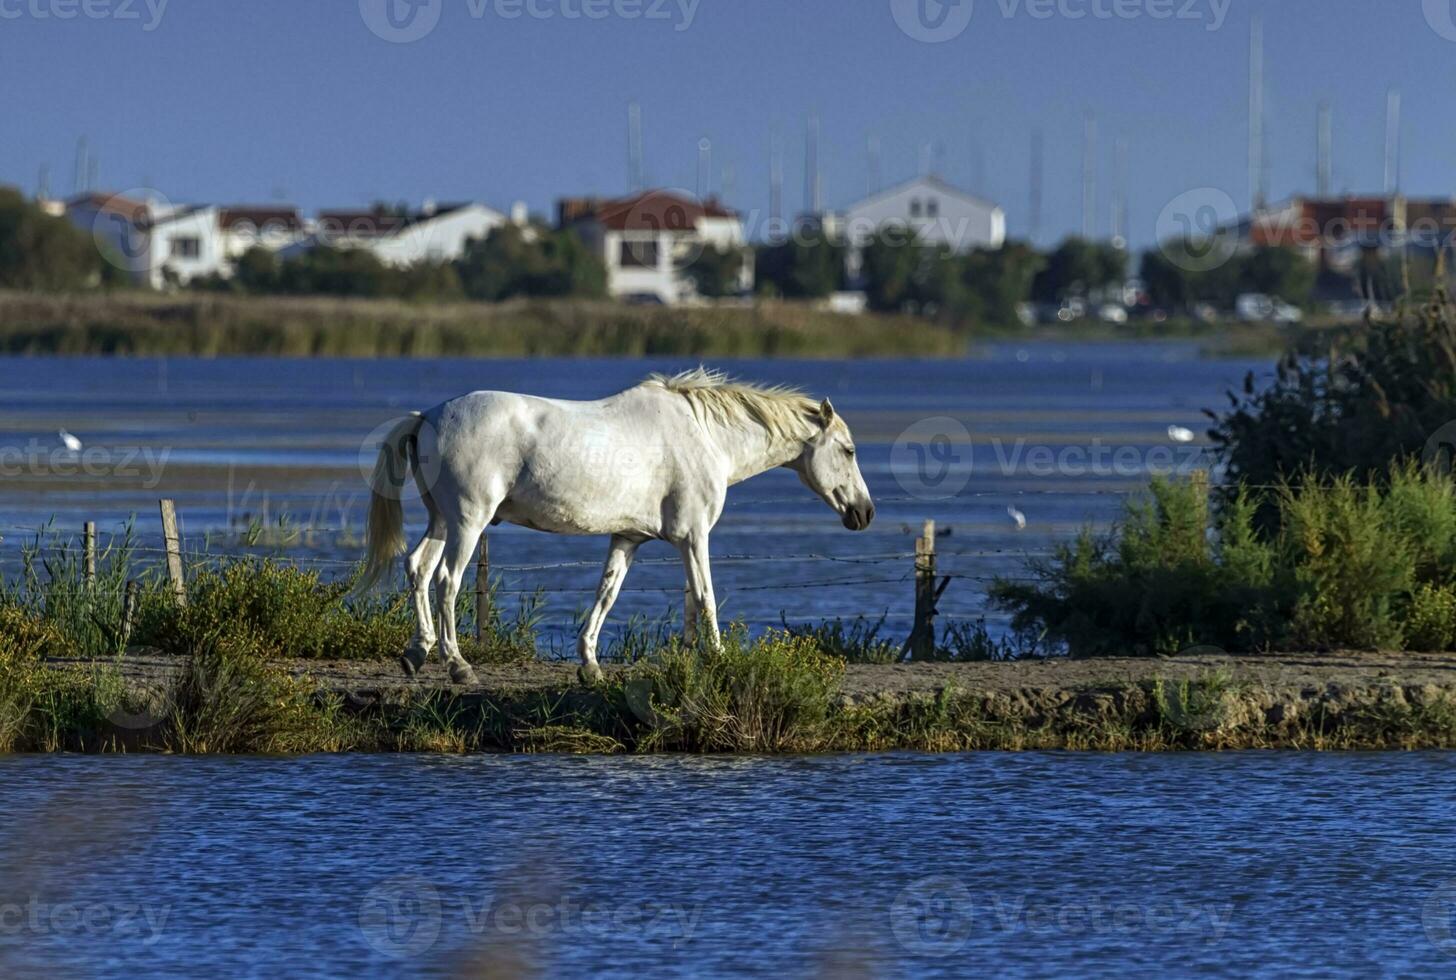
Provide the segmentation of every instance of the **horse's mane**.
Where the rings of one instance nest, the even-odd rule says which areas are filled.
[[[654,387],[684,396],[700,420],[712,419],[722,423],[749,421],[759,424],[776,437],[789,439],[804,438],[809,430],[810,420],[819,412],[819,403],[796,388],[784,386],[762,386],[736,380],[719,371],[699,367],[671,375],[656,373],[649,375],[638,387]]]

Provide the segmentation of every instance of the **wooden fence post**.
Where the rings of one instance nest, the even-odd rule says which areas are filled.
[[[489,616],[489,561],[488,534],[481,534],[476,566],[475,593],[475,635],[477,640],[484,639],[485,625]]]
[[[922,535],[916,542],[915,555],[915,608],[912,632],[911,654],[914,659],[923,659],[933,654],[935,648],[934,607],[935,572],[935,520],[925,520]]]
[[[175,599],[179,606],[185,606],[187,602],[177,518],[174,501],[170,499],[161,499],[160,508],[165,544],[168,575],[173,591]]]
[[[121,636],[120,646],[124,651],[128,645],[134,622],[139,593],[139,583],[135,580],[128,580],[125,589],[122,615]]]
[[[948,576],[936,584],[935,538],[936,533],[934,520],[925,520],[923,527],[922,536],[915,541],[915,609],[911,632],[901,649],[901,659],[925,659],[933,657],[936,647],[934,623],[937,603],[951,580]]]
[[[85,581],[88,588],[94,588],[96,581],[97,564],[96,557],[96,524],[92,521],[85,521],[83,533],[84,549],[84,567]]]

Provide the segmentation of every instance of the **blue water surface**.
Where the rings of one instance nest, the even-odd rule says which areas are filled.
[[[355,756],[294,759],[25,757],[0,760],[0,976],[199,977],[672,976],[746,974],[770,976],[1436,976],[1456,971],[1451,911],[1456,899],[1456,771],[1451,754],[983,754],[935,757],[909,754],[775,759]]]

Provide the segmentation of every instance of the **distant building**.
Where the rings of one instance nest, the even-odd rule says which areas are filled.
[[[260,205],[256,206],[228,206],[218,210],[218,232],[222,239],[222,252],[229,261],[235,260],[254,247],[262,247],[276,252],[304,238],[308,233],[308,224],[296,207],[289,205]]]
[[[218,226],[219,209],[212,206],[177,206],[98,193],[87,193],[66,202],[66,213],[74,225],[93,236],[106,259],[129,273],[136,282],[159,290],[171,282],[183,283],[230,269]]]
[[[558,202],[559,227],[573,229],[606,266],[608,291],[612,297],[646,299],[672,305],[695,300],[697,291],[685,270],[704,248],[743,250],[744,257],[738,284],[744,294],[753,289],[753,269],[740,216],[714,199],[698,201],[686,195],[664,190],[650,190],[621,199],[569,198]]]
[[[156,289],[214,275],[231,276],[236,261],[253,247],[265,248],[287,258],[321,246],[368,249],[386,263],[401,268],[424,260],[452,261],[462,256],[469,239],[486,237],[492,229],[509,220],[500,212],[480,204],[427,205],[414,214],[377,209],[362,211],[324,211],[311,223],[292,205],[180,206],[90,192],[65,203],[64,212],[75,225],[95,238],[109,260],[131,273],[136,282]]]
[[[361,248],[372,252],[384,263],[398,267],[406,267],[422,261],[445,262],[456,260],[463,256],[468,240],[486,238],[492,230],[508,222],[504,214],[482,204],[466,203],[438,205],[428,201],[417,213],[376,207],[369,210],[332,210],[320,212],[312,234],[287,247],[282,254],[287,257],[322,245],[337,248]]]
[[[960,190],[934,175],[924,175],[869,196],[839,211],[811,217],[830,236],[846,245],[846,279],[852,285],[859,283],[862,265],[862,250],[877,234],[887,231],[899,232],[905,240],[924,246],[943,247],[959,253],[982,249],[1000,249],[1006,240],[1005,212],[996,204]]]
[[[1221,232],[1241,248],[1276,247],[1295,250],[1319,267],[1318,299],[1338,299],[1367,292],[1362,280],[1369,272],[1372,264],[1403,254],[1430,256],[1456,242],[1456,199],[1409,199],[1402,196],[1352,196],[1340,198],[1296,197],[1254,212]]]

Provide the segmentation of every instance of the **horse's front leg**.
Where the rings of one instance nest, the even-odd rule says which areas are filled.
[[[585,623],[578,642],[578,651],[581,661],[578,678],[584,683],[595,683],[603,679],[596,655],[598,638],[607,616],[617,597],[640,543],[616,534],[611,539],[608,558],[604,566],[595,604]]]
[[[707,532],[687,538],[679,547],[683,558],[686,576],[685,626],[687,639],[692,642],[705,635],[715,650],[721,643],[710,566],[708,537]]]

